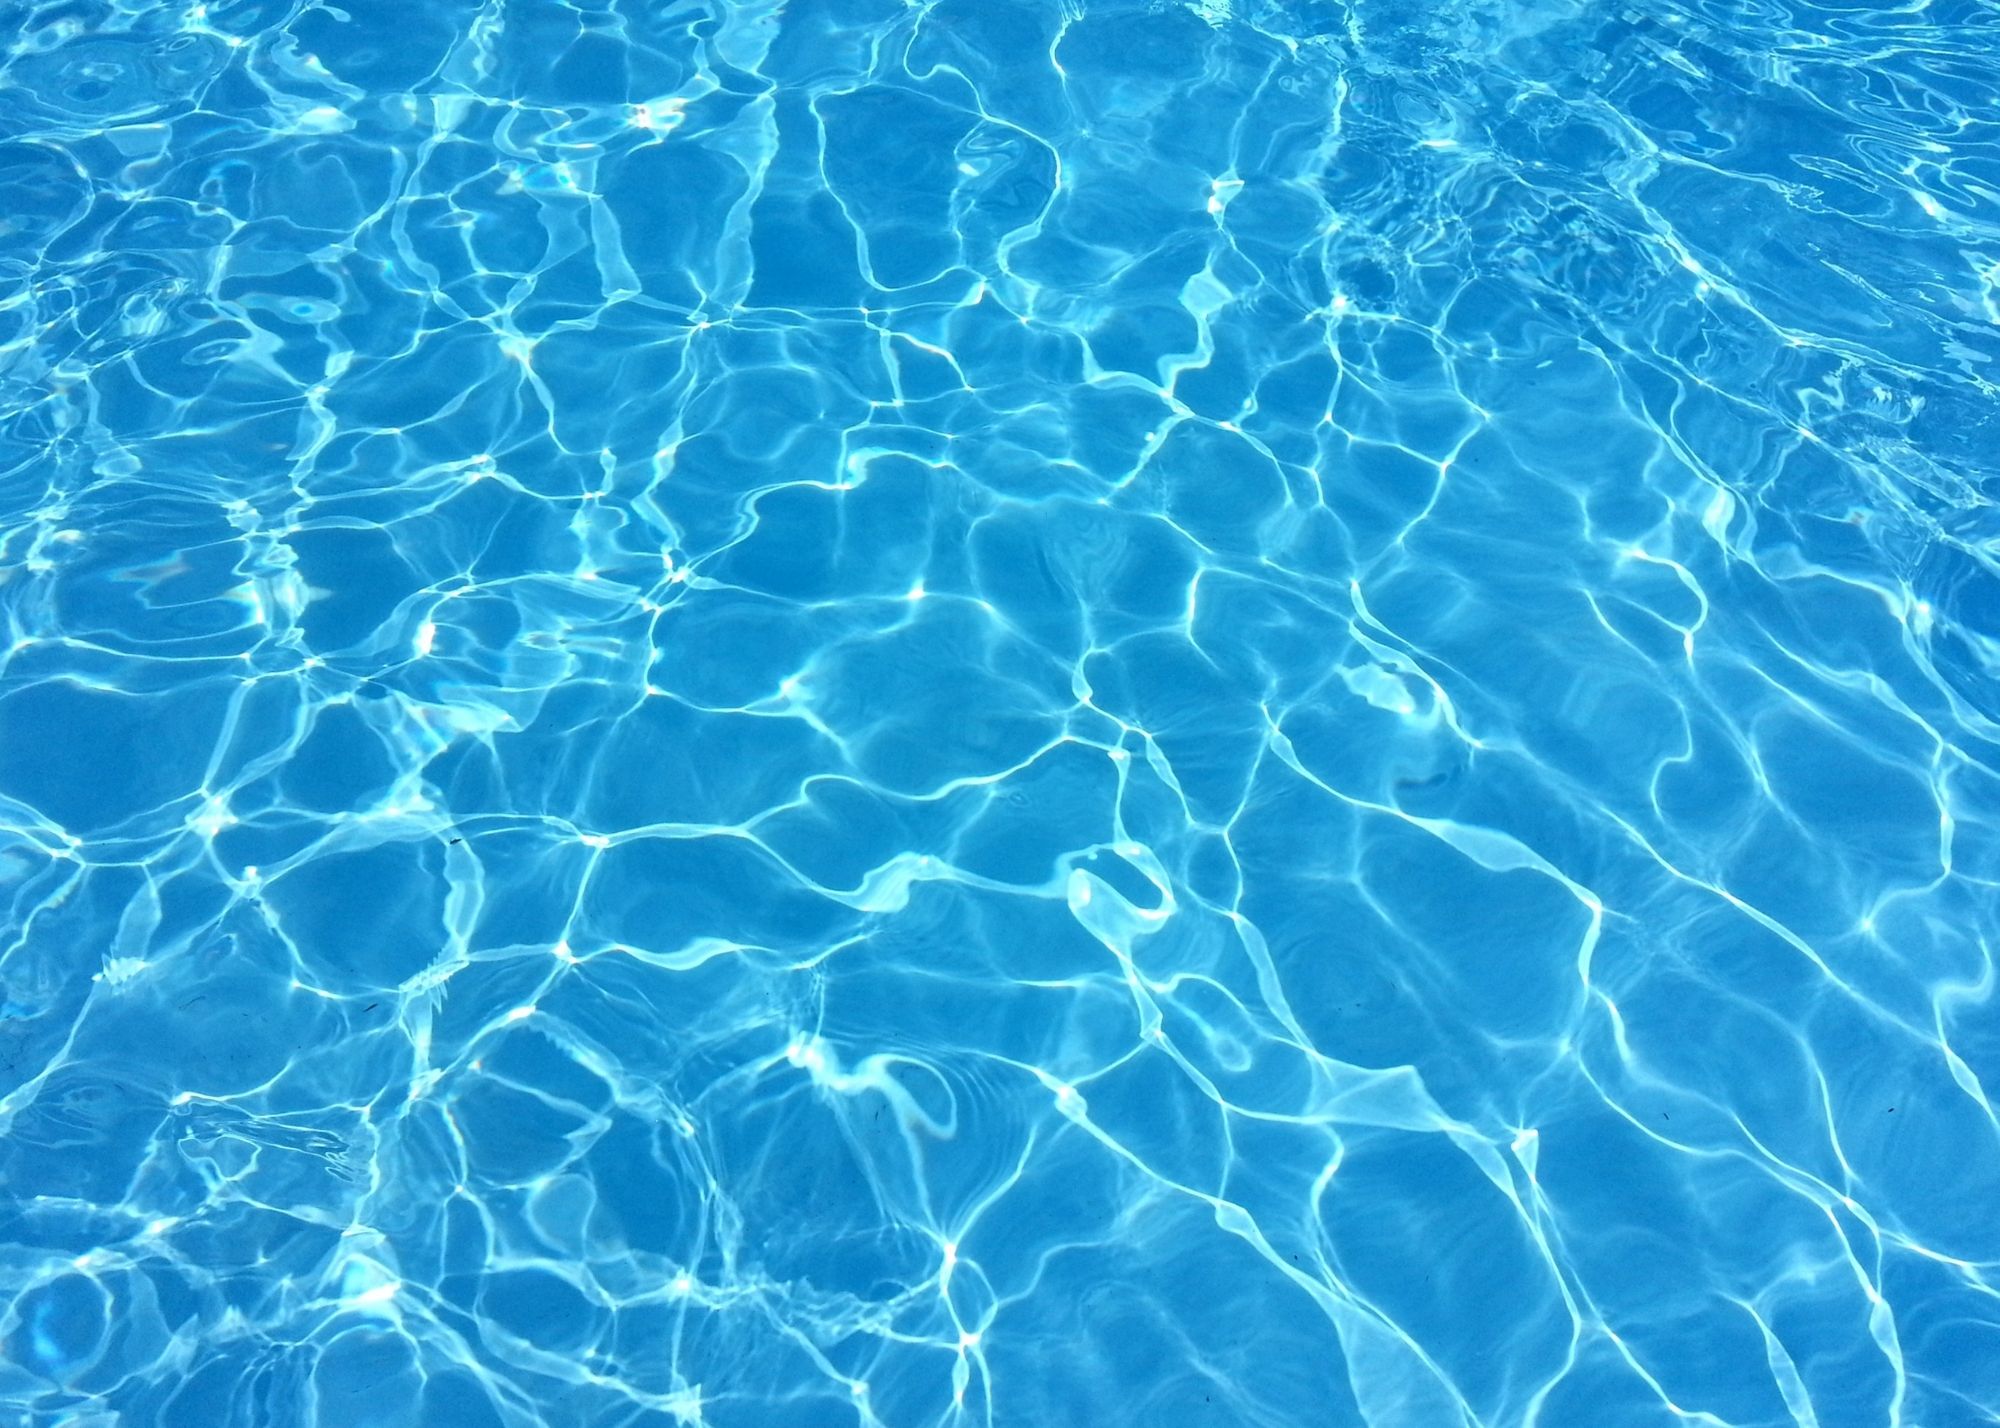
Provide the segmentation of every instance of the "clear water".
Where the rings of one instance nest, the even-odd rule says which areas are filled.
[[[2000,1022],[1993,999],[2000,910],[2000,12],[1993,5],[1456,0],[494,0],[7,3],[0,105],[0,1425],[379,1428],[876,1425],[1959,1425],[2000,1421]]]

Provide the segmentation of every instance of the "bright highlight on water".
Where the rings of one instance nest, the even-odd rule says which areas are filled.
[[[0,37],[0,1428],[1529,1428],[1947,1428],[2000,1421],[2000,390],[2000,15],[1989,0],[1879,6],[1592,0],[8,0]]]

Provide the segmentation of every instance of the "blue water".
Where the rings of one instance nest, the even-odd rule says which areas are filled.
[[[0,1428],[600,1428],[1901,1425],[2000,1423],[2000,281],[2000,10],[1987,0],[1858,6],[1839,0],[339,0],[0,0]]]

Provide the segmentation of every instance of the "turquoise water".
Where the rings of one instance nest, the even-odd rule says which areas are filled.
[[[2000,1015],[2000,106],[2000,10],[1980,0],[1903,5],[1326,0],[495,0],[2,3],[0,89],[0,1428],[621,1428],[1796,1425],[1943,1428],[2000,1421]]]

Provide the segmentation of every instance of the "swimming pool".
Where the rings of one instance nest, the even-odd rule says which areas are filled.
[[[2000,880],[2000,15],[1990,3],[1388,0],[339,0],[54,0],[0,9],[0,1369],[0,1426],[97,1428],[1126,1425],[1962,1425],[2000,1415],[2000,1020],[1993,1005]]]

